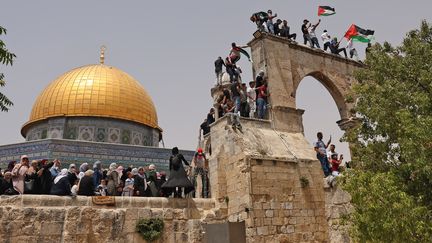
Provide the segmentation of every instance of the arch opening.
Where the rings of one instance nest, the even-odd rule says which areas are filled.
[[[311,73],[303,78],[300,82],[296,90],[296,104],[297,108],[305,110],[303,118],[304,135],[311,145],[317,141],[317,132],[322,132],[324,136],[323,140],[326,144],[331,134],[331,143],[336,146],[336,152],[344,155],[344,162],[351,160],[351,157],[348,143],[339,141],[345,133],[339,127],[336,122],[347,117],[347,110],[343,96],[329,79],[320,73]]]

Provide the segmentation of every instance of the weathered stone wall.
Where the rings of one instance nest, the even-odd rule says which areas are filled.
[[[246,234],[248,242],[328,242],[327,223],[325,213],[325,197],[323,187],[322,172],[313,150],[301,133],[290,133],[273,130],[271,121],[263,121],[251,119],[241,119],[242,131],[232,129],[230,122],[227,117],[222,117],[212,127],[212,154],[210,158],[210,174],[212,189],[212,195],[216,200],[218,207],[227,207],[228,222],[246,221]],[[303,187],[300,182],[301,177],[308,181],[308,185]]]
[[[140,218],[163,218],[165,225],[163,237],[158,242],[202,242],[202,224],[223,218],[221,211],[215,208],[214,199],[178,199],[156,198],[126,197],[116,197],[116,206],[98,206],[93,204],[91,197],[85,197],[79,196],[75,198],[44,195],[26,195],[22,196],[0,196],[0,242],[14,243],[19,242],[145,242],[135,230],[136,221]]]
[[[329,234],[329,238],[331,243],[347,243],[351,242],[349,235],[349,225],[346,224],[346,222],[342,222],[342,217],[352,212],[353,208],[351,204],[350,205],[351,198],[350,194],[344,191],[337,186],[333,187],[325,186],[326,216],[328,224]]]

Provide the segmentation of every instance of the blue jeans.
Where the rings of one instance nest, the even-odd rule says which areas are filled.
[[[258,119],[264,119],[264,117],[266,106],[266,102],[263,98],[259,98],[257,99],[258,111]]]
[[[321,164],[321,166],[323,170],[324,174],[326,177],[330,175],[331,173],[331,169],[329,165],[328,159],[326,155],[322,155],[318,153],[317,152],[317,157]]]
[[[236,96],[234,97],[233,98],[234,103],[235,107],[234,112],[236,115],[240,110],[241,101],[240,96]]]
[[[267,24],[268,31],[272,34],[274,34],[274,26],[271,20],[268,20],[266,24]]]

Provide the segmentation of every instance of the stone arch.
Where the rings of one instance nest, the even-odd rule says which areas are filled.
[[[322,71],[313,71],[301,77],[301,78],[294,86],[294,93],[297,94],[297,91],[300,84],[306,77],[312,77],[322,84],[330,94],[337,106],[340,116],[341,120],[350,118],[348,105],[346,101],[346,96],[348,95],[344,87],[340,87],[338,83],[340,83],[333,80]]]
[[[268,88],[271,94],[270,101],[272,109],[271,114],[273,123],[275,128],[290,132],[303,132],[302,116],[303,110],[297,108],[295,98],[297,89],[300,83],[305,77],[310,76],[318,80],[329,92],[333,98],[338,108],[341,120],[337,121],[339,127],[343,130],[349,129],[355,122],[351,114],[352,103],[346,102],[346,98],[351,94],[352,86],[356,81],[353,74],[355,70],[363,68],[363,64],[340,56],[325,52],[320,49],[313,49],[303,45],[292,42],[287,39],[264,33],[258,33],[250,43],[253,63],[253,71],[261,70],[265,70],[268,80]]]

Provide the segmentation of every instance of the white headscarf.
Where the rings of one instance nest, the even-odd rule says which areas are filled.
[[[78,179],[82,179],[80,178],[84,177],[85,173],[84,172],[80,172],[77,177]]]
[[[68,170],[66,169],[62,169],[55,179],[54,180],[54,184],[57,184],[60,180],[61,179],[67,176],[68,172]]]

